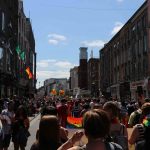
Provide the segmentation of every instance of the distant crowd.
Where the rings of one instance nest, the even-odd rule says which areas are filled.
[[[28,138],[30,135],[29,128],[30,124],[29,117],[35,113],[41,113],[41,117],[39,125],[39,128],[36,133],[35,141],[31,147],[31,150],[129,150],[129,144],[134,145],[135,150],[149,150],[150,144],[150,102],[147,98],[144,103],[142,103],[135,101],[122,101],[120,102],[114,99],[112,100],[108,100],[103,97],[97,99],[95,98],[70,99],[62,98],[61,99],[57,98],[27,99],[18,99],[16,95],[12,100],[4,99],[0,101],[1,105],[0,126],[0,150],[7,150],[9,146],[11,139],[14,144],[14,150],[25,150],[27,143]],[[69,128],[68,130],[67,117],[78,118],[82,118],[82,129],[77,130],[71,137],[68,136]],[[86,136],[88,141],[87,144],[83,144],[81,139],[84,134]],[[129,137],[127,128],[132,128],[132,132]],[[80,144],[74,144],[78,142]]]

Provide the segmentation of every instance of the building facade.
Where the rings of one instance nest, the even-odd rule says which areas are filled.
[[[79,51],[80,49],[79,60],[78,75],[78,85],[80,89],[88,90],[86,89],[88,89],[88,85],[87,82],[88,84],[87,77],[87,60],[88,58],[87,47],[80,47]]]
[[[34,37],[33,35],[32,39],[27,36],[33,34],[32,30],[27,30],[31,24],[31,22],[29,26],[29,22],[26,17],[24,13],[23,6],[23,1],[19,0],[8,1],[2,0],[0,2],[0,97],[9,97],[15,94],[21,96],[29,96],[30,93],[29,88],[31,89],[32,87],[32,95],[35,91],[36,72],[36,61],[35,44]],[[30,67],[30,71],[33,76],[29,80],[29,77],[26,72],[26,69],[28,65],[28,59],[31,63],[32,62],[29,67]],[[28,53],[29,55],[31,48],[34,52],[30,58],[29,58]],[[34,82],[34,83],[29,85],[30,82]],[[35,69],[33,72],[32,68],[34,68]],[[34,56],[34,61],[32,60],[33,58]]]
[[[97,58],[90,58],[88,61],[88,67],[87,65],[88,74],[87,72],[88,78],[88,90],[91,91],[91,95],[94,97],[98,97],[99,95],[99,81],[100,83],[99,78],[99,59]]]
[[[100,70],[101,73],[100,78],[100,82],[101,90],[105,93],[110,93],[112,97],[116,97],[120,99],[137,99],[142,96],[146,97],[150,96],[148,85],[150,73],[150,1],[148,0],[143,3],[143,4],[127,22],[117,34],[105,45],[103,49],[100,50],[100,59],[101,63]]]
[[[74,90],[72,89],[77,88],[78,88],[78,66],[73,67],[75,68],[70,69],[70,86],[71,84],[70,89]]]
[[[67,79],[68,78],[49,78],[51,79],[46,79],[44,82],[45,95],[48,96],[52,95],[51,94],[51,92],[54,88],[57,92],[57,96],[60,90],[64,90],[65,92],[69,90],[69,83]]]

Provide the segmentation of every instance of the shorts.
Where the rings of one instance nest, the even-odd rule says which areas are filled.
[[[5,136],[4,134],[4,139],[0,140],[0,148],[5,148],[9,147],[11,138],[11,134],[6,134]]]

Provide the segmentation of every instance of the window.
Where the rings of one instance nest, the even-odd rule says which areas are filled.
[[[146,34],[143,38],[143,51],[146,52],[147,52],[147,38]]]
[[[142,19],[142,23],[144,29],[146,26],[146,16],[143,16]]]
[[[3,57],[3,49],[4,48],[0,47],[0,61]]]
[[[11,67],[10,69],[10,53],[8,52],[7,51],[6,58],[7,65],[6,68],[7,66],[6,70],[9,71],[10,71]]]
[[[5,15],[3,11],[2,13],[2,32],[4,30],[5,26]]]
[[[2,64],[3,52],[3,48],[0,47],[0,67]]]

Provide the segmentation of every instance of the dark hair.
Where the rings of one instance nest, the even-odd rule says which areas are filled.
[[[47,115],[52,115],[56,116],[57,114],[57,109],[53,106],[48,106],[44,107],[41,113],[42,116]]]
[[[59,122],[56,116],[51,115],[47,115],[42,117],[39,125],[39,136],[38,140],[39,148],[41,150],[58,150],[56,149],[60,146],[59,139],[60,136],[58,135],[60,134],[59,131]]]
[[[90,108],[89,104],[84,104],[83,107],[85,109],[89,109]]]
[[[150,103],[148,102],[146,103],[144,103],[141,108],[142,112],[142,116],[144,117],[150,114]]]
[[[25,108],[21,105],[20,105],[17,110],[15,116],[15,118],[19,118],[20,116],[21,114],[25,120],[27,117],[27,112]]]
[[[96,139],[99,138],[104,138],[109,134],[110,126],[110,122],[108,117],[105,111],[99,109],[96,109],[88,111],[84,114],[83,119],[83,127],[85,131],[85,135],[88,137],[91,137]]]

